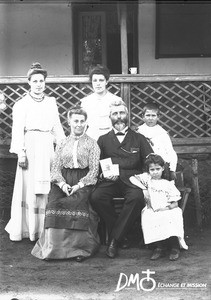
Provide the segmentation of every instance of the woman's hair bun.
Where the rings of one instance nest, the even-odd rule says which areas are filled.
[[[40,63],[38,62],[36,62],[32,63],[32,64],[28,72],[27,71],[27,76],[30,81],[31,76],[34,74],[42,74],[44,77],[45,79],[47,76],[47,71],[43,69]]]
[[[38,62],[34,62],[36,63],[32,63],[31,68],[32,69],[42,69],[42,67],[40,63]]]

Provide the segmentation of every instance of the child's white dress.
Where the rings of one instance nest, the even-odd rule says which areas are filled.
[[[149,174],[145,173],[139,175],[135,175],[138,180],[147,188],[147,195],[145,192],[145,197],[147,197],[150,203],[151,207],[145,206],[141,213],[141,221],[143,233],[144,240],[145,244],[153,243],[154,242],[164,240],[172,236],[177,236],[179,241],[180,247],[187,250],[188,248],[184,240],[184,236],[183,217],[181,208],[177,207],[169,210],[159,211],[155,211],[160,208],[164,208],[170,204],[168,203],[175,201],[179,201],[181,198],[179,190],[175,187],[174,181],[170,181],[163,179],[157,180],[153,180]],[[134,180],[130,181],[135,184]]]

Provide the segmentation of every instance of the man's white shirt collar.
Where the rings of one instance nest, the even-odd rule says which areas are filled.
[[[128,126],[127,126],[121,131],[116,130],[113,126],[113,129],[115,134],[119,133],[123,133],[125,136],[128,130]]]

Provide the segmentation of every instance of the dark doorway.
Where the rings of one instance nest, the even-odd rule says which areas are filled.
[[[75,59],[75,74],[87,74],[90,68],[98,63],[107,65],[112,75],[113,74],[122,74],[121,63],[121,49],[120,36],[119,13],[119,6],[121,3],[117,2],[108,3],[82,4],[73,5],[74,27]],[[138,10],[136,1],[132,1],[131,3],[127,2],[127,21],[128,43],[128,61],[130,66],[138,66],[138,58],[137,27],[137,12]]]

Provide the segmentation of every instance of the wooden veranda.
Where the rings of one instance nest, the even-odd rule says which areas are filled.
[[[114,75],[110,77],[109,90],[113,93],[122,97],[127,104],[130,114],[130,126],[135,127],[143,122],[141,115],[143,106],[147,101],[152,100],[156,101],[160,105],[162,116],[160,120],[161,125],[169,132],[179,157],[191,160],[193,179],[194,195],[198,225],[200,226],[202,221],[201,216],[201,207],[198,180],[198,159],[209,157],[211,150],[211,118],[210,114],[211,110],[211,76],[151,76],[129,75]],[[92,92],[88,77],[84,75],[74,75],[66,77],[51,77],[47,78],[46,94],[56,97],[59,109],[62,124],[67,134],[68,126],[66,119],[67,110],[77,104],[83,97]],[[4,78],[0,78],[0,91],[4,92],[7,108],[0,112],[0,157],[14,157],[8,151],[11,137],[12,117],[12,108],[15,102],[19,100],[28,90],[28,86],[26,78],[18,77],[8,77]]]

